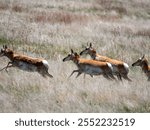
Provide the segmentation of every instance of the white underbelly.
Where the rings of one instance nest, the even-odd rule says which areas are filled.
[[[26,71],[33,72],[37,71],[37,67],[34,65],[27,63],[23,62],[19,62],[17,66],[19,69]]]
[[[84,72],[84,73],[92,75],[99,75],[103,73],[103,70],[101,68],[97,67],[85,67]]]

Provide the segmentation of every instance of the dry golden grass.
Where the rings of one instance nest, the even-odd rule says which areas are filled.
[[[47,59],[50,65],[49,72],[54,75],[54,79],[44,79],[37,73],[30,73],[11,68],[8,73],[4,71],[0,72],[0,112],[150,112],[150,87],[146,77],[138,67],[134,68],[131,67],[132,63],[144,53],[150,62],[150,54],[149,50],[150,46],[150,9],[150,0],[128,0],[124,1],[116,0],[54,0],[48,1],[50,0],[7,0],[9,1],[0,0],[0,47],[5,44],[16,51],[34,57],[42,57]],[[101,76],[92,78],[87,75],[84,82],[83,75],[76,79],[75,76],[68,79],[69,74],[77,67],[71,62],[62,63],[62,59],[69,53],[71,48],[78,52],[79,52],[86,46],[87,42],[93,42],[94,46],[100,54],[125,61],[130,65],[129,77],[134,81],[130,83],[126,81],[120,82],[111,81],[109,82]],[[0,68],[4,67],[7,63],[8,59],[4,57],[0,57]],[[83,58],[89,58],[91,57],[85,56]]]
[[[78,22],[81,23],[87,20],[87,19],[86,15],[82,15],[76,14],[65,12],[60,11],[50,12],[43,11],[42,13],[41,11],[39,12],[35,11],[34,13],[33,11],[34,17],[32,15],[30,18],[31,22],[34,21],[34,22],[49,23],[54,24],[59,23],[66,24],[70,24],[74,22]]]

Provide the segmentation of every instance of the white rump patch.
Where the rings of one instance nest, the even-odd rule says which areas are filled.
[[[42,60],[42,62],[46,68],[49,68],[49,65],[47,61],[46,60]]]
[[[112,70],[110,71],[113,71],[113,68],[111,64],[107,62],[108,67]]]
[[[127,63],[123,63],[124,66],[127,72],[129,71],[129,65]]]

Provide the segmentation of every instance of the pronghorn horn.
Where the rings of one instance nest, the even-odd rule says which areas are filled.
[[[92,47],[92,43],[90,43],[90,47]]]
[[[71,53],[74,53],[73,49],[71,49]]]

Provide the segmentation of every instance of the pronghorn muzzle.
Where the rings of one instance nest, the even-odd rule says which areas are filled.
[[[137,61],[132,64],[133,68],[135,66],[140,66],[141,65],[141,61]]]
[[[88,50],[86,49],[82,51],[81,50],[80,55],[87,54],[88,52]]]
[[[70,60],[68,56],[64,58],[63,57],[63,62],[68,61]]]
[[[82,51],[81,50],[80,55],[83,55],[84,53],[84,51]]]
[[[65,62],[65,59],[67,58],[63,58],[63,62]]]
[[[132,65],[134,68],[135,64],[135,63],[133,63]]]
[[[65,62],[65,58],[64,57],[63,62]]]
[[[145,55],[142,56],[142,57],[137,60],[137,61],[132,64],[132,66],[141,66],[142,63],[145,57]]]

